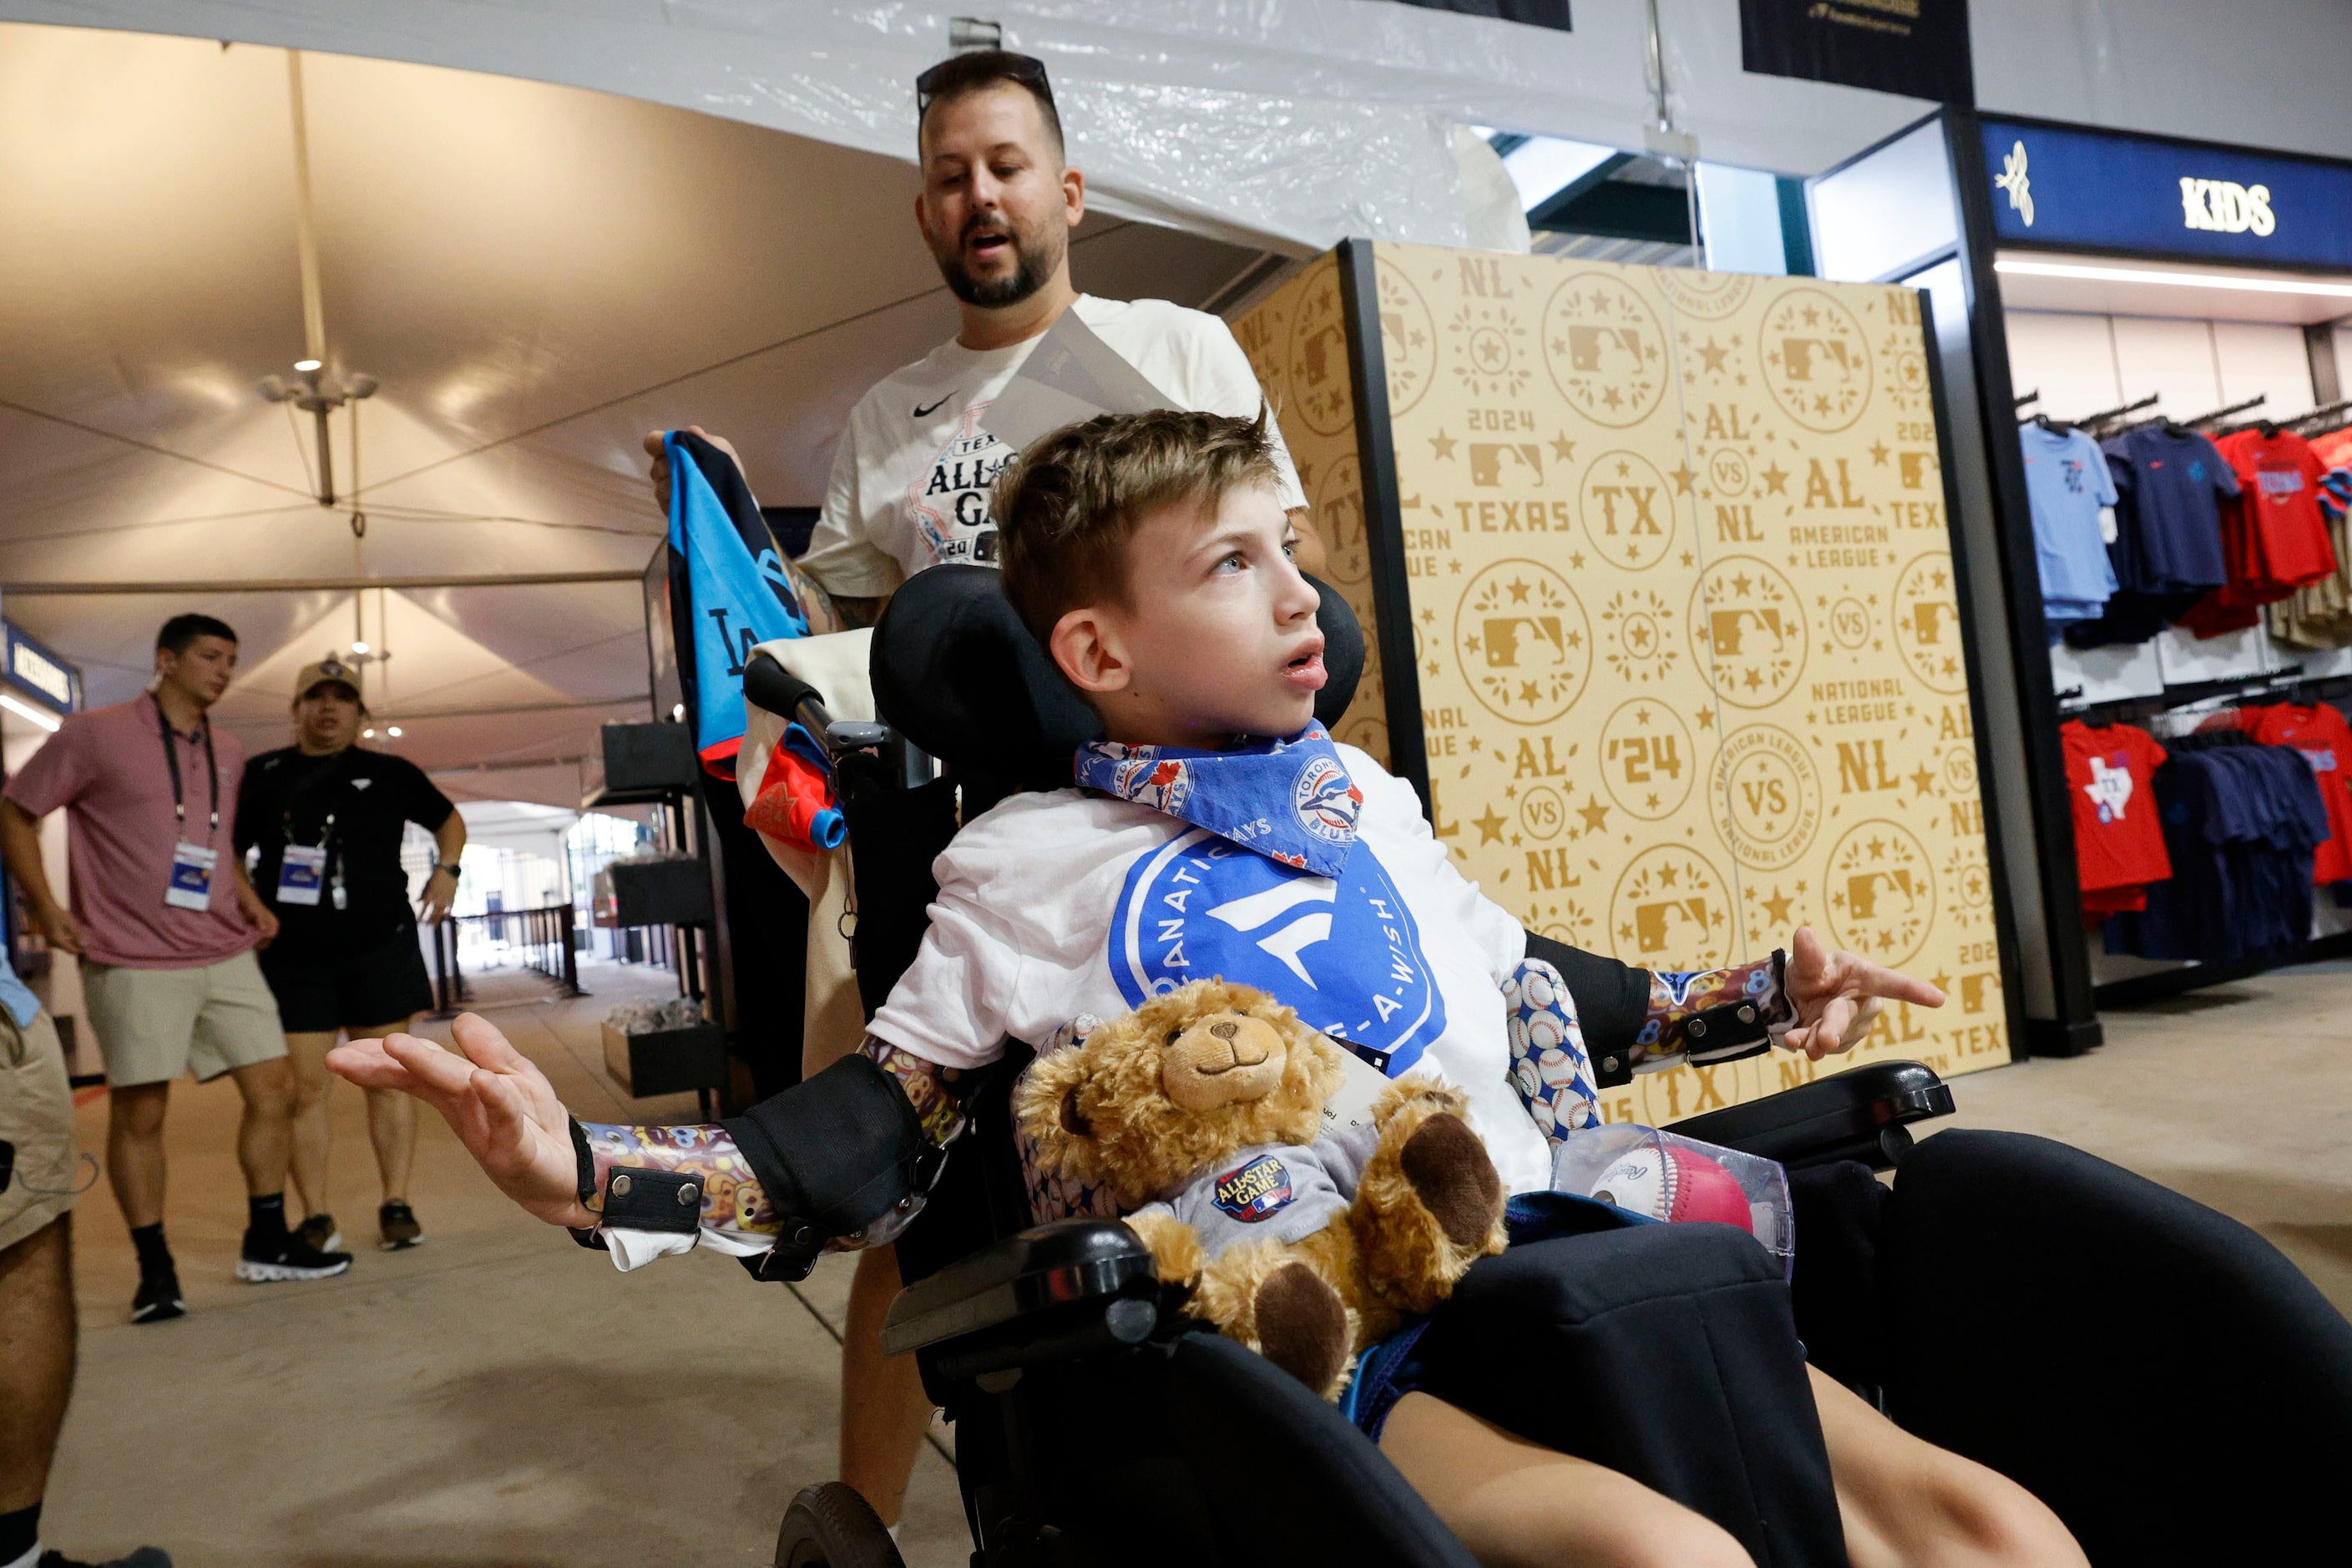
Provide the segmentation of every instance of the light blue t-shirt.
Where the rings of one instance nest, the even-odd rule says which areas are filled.
[[[29,1026],[41,1011],[41,1004],[35,994],[5,963],[0,963],[0,1007],[5,1007],[20,1029]]]
[[[2045,615],[2053,623],[2095,618],[2118,586],[2098,521],[2100,509],[2116,505],[2118,495],[2104,453],[2090,437],[2077,430],[2050,430],[2030,423],[2020,429]]]

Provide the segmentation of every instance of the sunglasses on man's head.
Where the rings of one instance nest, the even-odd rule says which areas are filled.
[[[1002,70],[996,79],[1009,79],[1034,88],[1051,100],[1052,91],[1044,62],[1033,57],[1006,52],[998,57]],[[916,80],[919,117],[926,110],[939,90],[943,78],[959,62],[956,57],[928,68]]]

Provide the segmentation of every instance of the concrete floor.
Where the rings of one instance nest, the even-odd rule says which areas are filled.
[[[796,1291],[752,1285],[730,1260],[697,1254],[625,1277],[499,1199],[436,1118],[425,1117],[414,1198],[429,1243],[398,1256],[373,1251],[373,1174],[357,1093],[339,1090],[333,1206],[359,1256],[350,1275],[312,1286],[242,1287],[230,1279],[243,1212],[230,1147],[236,1098],[227,1084],[176,1089],[168,1136],[173,1182],[169,1224],[192,1313],[174,1323],[134,1328],[126,1321],[136,1266],[104,1185],[84,1201],[77,1240],[83,1334],[80,1379],[50,1493],[47,1536],[84,1555],[152,1541],[187,1568],[372,1568],[376,1565],[762,1563],[793,1492],[833,1474],[845,1259],[832,1260]],[[2108,1019],[2108,1046],[2081,1059],[2038,1061],[1957,1081],[1958,1124],[2038,1131],[2112,1159],[2252,1224],[2304,1268],[2340,1307],[2352,1308],[2352,964],[2292,970]],[[614,1002],[662,990],[662,975],[597,965],[585,1002],[526,1001],[543,987],[522,976],[481,986],[491,1017],[543,1067],[568,1104],[587,1120],[691,1121],[691,1099],[623,1102],[602,1075],[595,1025]],[[969,1553],[951,1469],[938,1449],[921,1457],[903,1533],[911,1565],[946,1568]],[[101,1148],[105,1103],[96,1097],[79,1111],[83,1147]],[[598,1483],[608,1467],[641,1500],[616,1503]]]

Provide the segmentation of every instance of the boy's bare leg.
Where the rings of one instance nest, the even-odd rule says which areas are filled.
[[[1752,1560],[1734,1537],[1701,1515],[1611,1469],[1529,1443],[1423,1392],[1405,1394],[1387,1419],[1379,1447],[1479,1562],[1490,1568],[1753,1568]]]
[[[1937,1568],[2003,1564],[2048,1568],[2081,1568],[2088,1560],[2061,1521],[2042,1501],[2000,1473],[1912,1436],[1818,1369],[1809,1368],[1831,1465],[1852,1568]]]
[[[325,1065],[326,1055],[337,1045],[339,1031],[289,1033],[285,1037],[296,1083],[290,1164],[293,1185],[302,1200],[304,1215],[324,1212],[329,1208],[328,1184],[331,1141],[328,1100],[333,1079]]]
[[[881,1334],[885,1315],[902,1286],[893,1247],[865,1249],[858,1256],[845,1326],[840,1439],[842,1479],[865,1497],[886,1526],[895,1525],[900,1517],[914,1463],[933,1411],[912,1355],[887,1357],[881,1352]]]

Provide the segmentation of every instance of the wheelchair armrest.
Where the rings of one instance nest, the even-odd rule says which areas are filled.
[[[1906,1123],[1950,1114],[1955,1108],[1950,1089],[1930,1068],[1916,1062],[1893,1061],[1868,1064],[1755,1100],[1668,1124],[1678,1134],[1774,1160],[1791,1169],[1853,1159],[1883,1170],[1895,1165],[1913,1142]]]
[[[1159,1286],[1153,1255],[1135,1232],[1118,1221],[1069,1220],[1041,1226],[998,1240],[902,1291],[888,1310],[881,1341],[887,1355],[940,1347],[940,1371],[952,1379],[1139,1342],[1157,1326]]]

